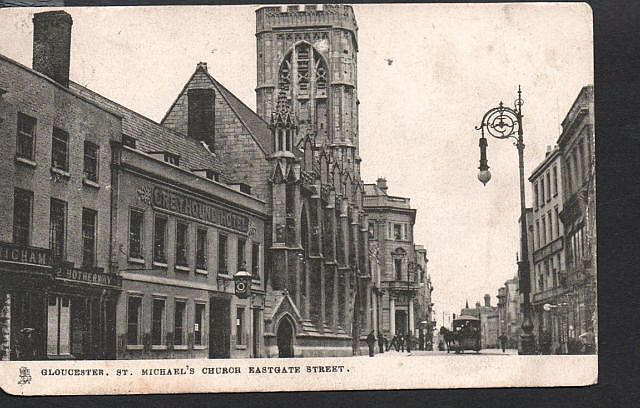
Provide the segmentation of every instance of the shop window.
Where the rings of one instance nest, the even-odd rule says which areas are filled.
[[[33,192],[28,191],[15,188],[14,193],[13,229],[13,242],[16,244],[26,246],[30,244],[30,238],[32,215]]]
[[[166,253],[166,245],[167,223],[167,218],[157,215],[156,216],[154,222],[154,262],[166,264],[167,260]]]
[[[83,208],[82,219],[82,228],[83,250],[83,258],[82,263],[83,267],[94,267],[96,261],[95,256],[96,248],[96,230],[97,212],[90,209]]]
[[[186,345],[186,335],[185,324],[187,320],[186,317],[186,301],[177,300],[175,301],[174,316],[174,345],[178,346],[182,345]]]
[[[251,259],[252,271],[252,279],[256,280],[260,280],[260,244],[258,243],[253,243],[252,246],[252,255]]]
[[[50,248],[54,259],[58,260],[62,260],[66,258],[66,254],[65,251],[66,247],[65,243],[66,239],[66,217],[67,207],[65,202],[51,198],[50,209]]]
[[[198,228],[196,235],[196,268],[202,270],[207,271],[207,229]]]
[[[51,295],[48,297],[47,332],[47,355],[71,355],[71,301],[69,296],[61,296]]]
[[[236,271],[240,271],[243,267],[246,268],[246,259],[245,255],[246,249],[246,240],[242,238],[238,238],[237,241],[237,267]]]
[[[227,265],[227,236],[220,234],[218,241],[218,274],[228,274]]]
[[[68,148],[69,136],[67,132],[63,130],[53,127],[52,148],[52,161],[51,166],[64,171],[68,171]]]
[[[201,303],[196,303],[195,306],[194,331],[194,343],[197,347],[203,345],[205,314],[205,304]]]
[[[238,307],[237,309],[236,322],[236,345],[244,345],[244,316],[245,308],[243,307]]]
[[[158,298],[154,298],[152,308],[152,325],[151,332],[152,342],[152,346],[158,346],[164,344],[165,330],[165,299]]]
[[[176,265],[181,266],[188,266],[187,254],[188,242],[188,224],[181,222],[176,222],[176,248],[175,259]]]
[[[138,259],[143,259],[143,242],[144,220],[144,212],[138,209],[131,209],[130,216],[129,241],[129,258]]]
[[[34,152],[34,144],[36,132],[36,119],[18,112],[17,126],[16,153],[17,157],[21,157],[30,160],[34,160],[35,155]]]
[[[85,140],[84,145],[84,178],[90,181],[94,182],[98,182],[98,159],[99,147],[95,144]]]
[[[142,297],[136,296],[129,296],[127,304],[127,345],[142,345]]]

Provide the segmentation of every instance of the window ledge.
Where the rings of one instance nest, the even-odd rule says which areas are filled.
[[[260,279],[256,279],[252,278],[252,284],[259,284],[261,283]]]
[[[247,348],[247,346],[245,345],[237,345],[236,344],[235,349],[240,350],[246,350]]]
[[[231,275],[224,273],[218,273],[217,276],[221,278],[232,279]]]
[[[50,169],[51,173],[60,175],[61,176],[67,179],[71,178],[70,177],[70,173],[68,171],[58,168],[54,167],[50,167]]]
[[[175,270],[181,271],[184,272],[190,272],[190,267],[186,266],[179,265],[175,265]]]
[[[161,351],[166,350],[168,349],[167,345],[152,345],[151,348],[151,350],[157,351]]]
[[[131,263],[144,265],[145,264],[145,260],[141,258],[130,258],[132,257],[128,258],[128,262]]]
[[[207,348],[207,346],[203,345],[194,345],[193,348],[195,350],[203,350]]]
[[[208,271],[203,269],[196,268],[195,271],[195,272],[199,274],[208,275]]]
[[[188,350],[188,346],[186,345],[175,345],[173,346],[174,350]]]
[[[144,349],[144,345],[127,345],[126,348],[128,350],[142,350]]]
[[[157,262],[159,261],[154,261],[153,264],[153,266],[164,268],[166,268],[168,267],[167,263]]]
[[[15,156],[15,160],[18,164],[19,163],[35,168],[37,167],[37,163],[34,161],[23,157],[17,156]]]
[[[85,177],[83,177],[83,184],[94,188],[99,189],[100,187],[99,183],[96,182],[88,179]]]

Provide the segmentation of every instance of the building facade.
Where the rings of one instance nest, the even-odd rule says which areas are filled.
[[[264,227],[265,259],[265,307],[263,316],[265,352],[266,357],[345,355],[356,353],[370,326],[370,278],[367,261],[367,224],[362,205],[363,185],[359,174],[356,65],[357,27],[352,7],[332,5],[314,7],[310,6],[264,7],[256,10],[256,36],[258,55],[257,114],[252,111],[209,74],[205,64],[200,64],[162,120],[163,125],[178,131],[187,127],[187,110],[195,88],[213,90],[214,132],[211,139],[201,139],[215,156],[224,158],[227,177],[234,183],[246,185],[264,202],[268,220]]]
[[[481,347],[485,349],[490,348],[496,348],[500,345],[498,340],[499,332],[499,306],[491,306],[491,296],[488,294],[484,294],[484,304],[481,305],[480,302],[476,302],[475,308],[469,308],[468,303],[461,309],[460,316],[472,316],[477,318],[480,320],[481,332]]]
[[[388,187],[386,179],[380,177],[375,184],[365,184],[365,209],[368,220],[369,248],[374,257],[377,272],[375,290],[377,301],[376,319],[378,326],[378,331],[390,338],[397,334],[417,334],[416,329],[426,317],[416,315],[416,303],[425,293],[428,276],[425,272],[426,264],[426,253],[419,248],[422,258],[419,263],[413,239],[413,230],[417,210],[411,208],[409,198],[392,196],[387,193]]]
[[[34,14],[33,70],[0,55],[0,156],[0,248],[0,322],[2,359],[16,360],[73,359],[115,359],[115,335],[116,303],[122,282],[110,262],[111,144],[120,142],[122,121],[118,114],[87,99],[71,88],[69,82],[70,47],[72,19],[66,12],[56,11]]]
[[[563,209],[562,166],[559,146],[552,149],[548,145],[545,158],[534,170],[529,178],[532,186],[533,208],[533,245],[531,279],[531,286],[534,332],[536,336],[536,342],[540,348],[550,347],[554,350],[560,347],[565,342],[561,334],[561,320],[557,314],[543,309],[545,304],[559,304],[566,289],[566,275],[564,249],[564,229],[560,216]]]
[[[436,328],[436,324],[434,320],[433,305],[431,296],[434,289],[428,270],[428,260],[426,248],[422,245],[415,244],[414,249],[416,256],[416,266],[418,282],[423,283],[416,297],[415,308],[415,322],[414,324],[417,329],[417,336],[420,344],[426,347],[432,346],[432,342],[433,334]]]
[[[518,291],[518,279],[515,277],[506,281],[503,287],[499,288],[498,295],[498,336],[504,335],[507,340],[507,348],[517,348],[519,343],[521,314],[520,313],[520,295]]]
[[[558,140],[562,162],[563,208],[560,217],[564,226],[565,260],[567,292],[562,307],[558,311],[566,323],[563,330],[568,340],[569,348],[574,349],[581,336],[591,337],[590,345],[594,351],[597,344],[596,271],[595,247],[596,243],[595,168],[594,113],[593,86],[589,85],[582,88],[562,123],[562,133]],[[571,353],[576,350],[567,350]]]

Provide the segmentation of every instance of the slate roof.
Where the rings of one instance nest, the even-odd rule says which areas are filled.
[[[70,81],[69,87],[81,95],[122,115],[122,134],[135,138],[137,149],[144,152],[167,152],[180,156],[180,163],[179,167],[189,171],[194,170],[211,169],[221,174],[224,181],[229,182],[224,178],[225,166],[218,159],[211,155],[200,142],[189,138],[117,103],[77,83]]]

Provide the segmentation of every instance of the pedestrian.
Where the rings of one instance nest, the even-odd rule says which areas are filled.
[[[505,351],[505,350],[507,342],[507,338],[503,333],[499,338],[503,354]]]
[[[401,351],[404,352],[405,350],[405,338],[403,334],[401,333],[399,336],[399,350],[397,351]]]
[[[384,349],[385,347],[384,342],[385,344],[385,338],[384,340],[383,335],[379,330],[378,335],[378,345],[379,351],[380,353],[384,353]]]
[[[372,329],[366,339],[369,351],[369,357],[373,357],[374,355],[374,347],[376,340],[376,338]]]
[[[389,342],[387,337],[385,336],[387,335],[383,335],[384,344],[384,348],[388,351],[390,346],[389,347]]]
[[[411,331],[409,331],[407,336],[406,337],[406,347],[408,354],[411,354],[411,345],[412,347],[413,337]]]

